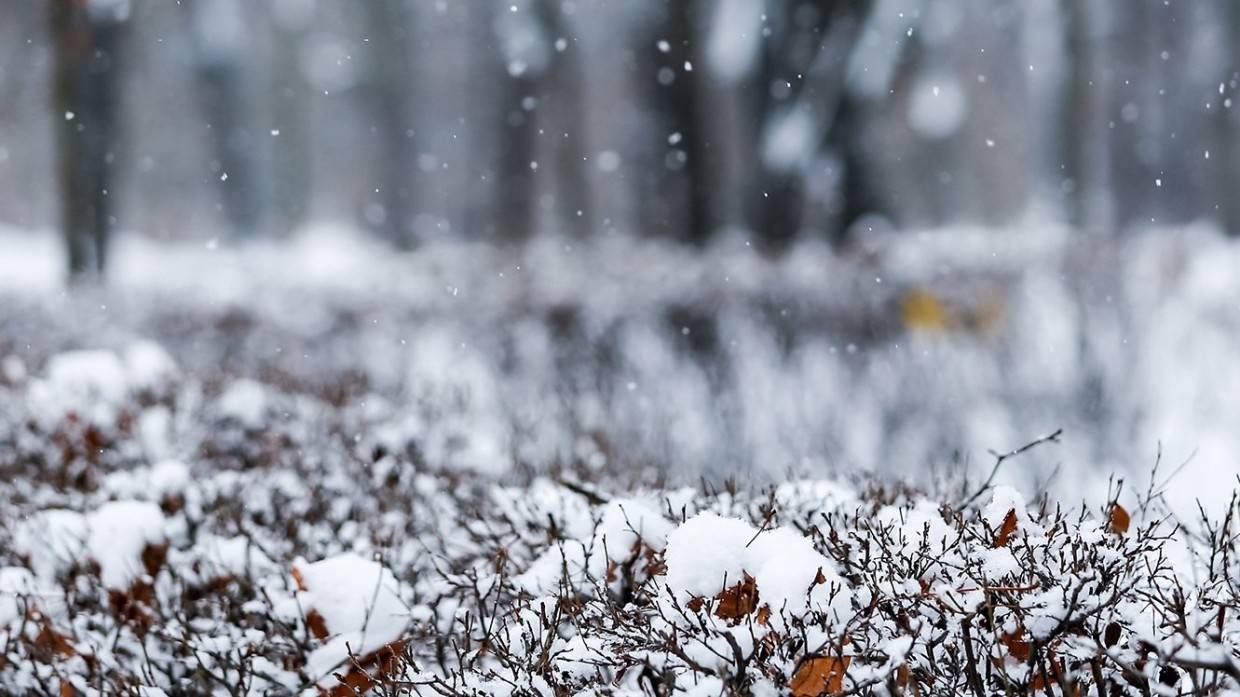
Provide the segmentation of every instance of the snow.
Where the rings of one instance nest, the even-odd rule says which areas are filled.
[[[740,582],[746,569],[748,553],[744,546],[756,531],[748,522],[739,519],[723,517],[711,512],[703,512],[684,522],[669,535],[665,552],[667,571],[665,579],[667,586],[677,592],[683,602],[692,597],[707,597],[715,595],[727,586]]]
[[[235,421],[248,429],[260,429],[265,425],[267,418],[268,399],[266,391],[262,384],[252,380],[244,379],[232,382],[217,399],[216,406],[222,416]]]
[[[167,407],[162,405],[155,405],[142,411],[138,418],[137,429],[144,451],[149,459],[158,460],[170,458],[173,454],[173,415]]]
[[[536,10],[528,0],[505,0],[511,4],[512,11],[495,13],[493,29],[510,76],[519,77],[529,74],[536,75],[541,74],[549,65],[552,55],[552,46],[544,28],[537,18]]]
[[[157,503],[167,497],[179,495],[190,486],[190,472],[188,466],[181,461],[168,459],[158,462],[151,466],[116,472],[109,475],[106,480],[106,488],[112,493],[119,496],[152,501]]]
[[[201,244],[160,243],[119,235],[113,286],[106,297],[60,299],[55,237],[0,231],[0,291],[18,316],[60,327],[59,317],[94,318],[101,304],[130,308],[123,335],[64,328],[32,350],[6,349],[5,364],[27,366],[5,385],[45,420],[61,420],[70,402],[86,421],[117,416],[115,407],[83,405],[51,383],[46,366],[60,347],[103,348],[123,357],[132,337],[158,335],[149,298],[211,320],[243,310],[272,330],[284,353],[262,355],[285,373],[321,380],[323,363],[358,371],[374,386],[362,441],[391,451],[416,445],[485,472],[509,471],[515,462],[572,458],[583,433],[595,431],[620,452],[597,448],[599,456],[657,463],[685,482],[740,473],[765,481],[852,467],[922,478],[927,470],[907,467],[958,448],[975,470],[989,466],[984,454],[1062,425],[1068,431],[1054,458],[1033,454],[1021,468],[1003,468],[999,481],[1033,491],[1059,461],[1065,465],[1049,484],[1056,493],[1105,498],[1107,473],[1118,472],[1143,485],[1161,441],[1167,474],[1187,460],[1186,470],[1168,483],[1167,496],[1187,515],[1202,496],[1216,509],[1230,492],[1221,487],[1203,491],[1192,482],[1240,473],[1234,458],[1236,409],[1224,397],[1240,376],[1226,356],[1236,351],[1233,267],[1238,245],[1207,225],[1133,232],[1121,247],[1103,247],[1107,277],[1083,282],[1074,264],[1077,235],[1035,219],[1004,229],[957,227],[880,236],[865,248],[875,268],[827,245],[799,243],[780,259],[764,259],[739,239],[721,240],[697,254],[666,244],[612,238],[565,244],[539,237],[514,258],[483,247],[443,242],[396,254],[341,227],[317,226],[281,244],[262,242],[205,254]],[[719,369],[705,367],[665,323],[669,306],[715,306]],[[187,455],[185,421],[157,405],[149,420],[132,404],[148,462]],[[898,327],[900,294],[913,289],[932,295],[963,319],[936,334]],[[226,353],[203,344],[185,346],[159,336],[182,370],[224,361]],[[571,308],[582,330],[565,344],[545,323],[554,307]],[[322,338],[341,311],[360,306],[378,321]],[[851,336],[845,318],[860,315],[894,332],[874,340]],[[267,409],[250,423],[265,428],[285,399],[266,384]],[[786,348],[776,341],[783,319],[767,307],[786,309],[798,328]],[[1108,399],[1102,412],[1080,391],[1091,383]],[[125,402],[138,388],[125,367]],[[237,381],[211,381],[207,398]],[[916,412],[903,411],[910,394],[920,399]],[[984,312],[994,319],[985,329],[972,322]],[[780,298],[814,298],[791,306]],[[240,377],[258,375],[249,364]]]
[[[142,340],[129,345],[125,350],[124,359],[128,387],[132,389],[145,390],[157,390],[166,387],[172,383],[178,374],[178,369],[175,361],[163,346],[149,340]]]
[[[14,536],[14,546],[17,553],[30,559],[31,567],[40,578],[53,579],[62,571],[82,558],[88,536],[88,525],[86,517],[77,512],[63,509],[45,509],[34,514],[19,524]]]
[[[21,524],[15,534],[15,547],[18,553],[29,558],[33,569],[39,578],[51,581],[75,563],[89,559],[100,565],[100,580],[109,589],[126,590],[146,574],[142,558],[145,548],[166,543],[164,515],[156,504],[140,501],[116,501],[103,504],[87,515],[62,509],[46,509],[35,514]]]
[[[36,585],[35,578],[29,569],[21,567],[0,567],[0,627],[5,626],[19,619],[23,614],[37,604],[38,599],[29,597],[36,594]]]
[[[321,684],[335,683],[329,673],[352,655],[361,658],[399,639],[409,624],[410,611],[402,598],[401,587],[388,569],[381,564],[350,553],[331,557],[314,563],[296,562],[293,568],[303,589],[296,595],[303,611],[316,611],[323,619],[330,636],[327,643],[313,651],[307,661],[310,675],[319,677]]]
[[[34,381],[30,388],[30,399],[36,410],[49,420],[58,420],[70,413],[85,409],[81,416],[91,421],[107,423],[115,419],[117,406],[128,394],[128,381],[124,365],[115,353],[104,350],[83,350],[61,353],[50,358],[45,371],[47,377]]]
[[[86,517],[88,532],[86,550],[90,558],[99,564],[101,582],[109,589],[126,590],[148,573],[143,563],[143,552],[149,547],[166,544],[165,521],[162,511],[154,503],[139,501],[117,501],[104,504]]]
[[[851,594],[843,585],[832,562],[815,550],[810,541],[798,531],[783,527],[761,530],[740,519],[723,517],[711,512],[703,512],[684,522],[668,536],[665,559],[667,565],[666,584],[683,603],[694,597],[710,597],[740,582],[746,574],[754,578],[761,603],[771,607],[773,627],[784,628],[784,617],[801,615],[810,610],[830,611],[833,621],[844,622],[851,616]]]
[[[589,569],[596,577],[605,575],[607,563],[623,563],[641,552],[641,547],[657,552],[664,549],[669,534],[674,527],[655,506],[651,501],[631,498],[608,502],[595,531],[595,544]]]

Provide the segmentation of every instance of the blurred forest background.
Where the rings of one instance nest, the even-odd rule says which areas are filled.
[[[1064,489],[1115,470],[1147,471],[1163,443],[1170,461],[1194,461],[1186,481],[1237,474],[1240,367],[1240,249],[1230,235],[1240,230],[1240,126],[1233,100],[1240,78],[1240,4],[1234,0],[247,0],[51,0],[4,3],[0,21],[0,348],[36,367],[56,350],[156,338],[194,373],[254,377],[273,390],[365,403],[385,425],[366,436],[414,432],[424,456],[483,468],[575,463],[693,476],[848,467],[909,470],[970,459],[1064,426],[1065,446],[1015,475],[1032,492],[1072,464]],[[62,293],[67,246],[71,277],[107,269],[106,297]]]
[[[589,235],[614,231],[700,242],[723,230],[743,230],[776,246],[799,233],[843,241],[861,218],[872,228],[925,228],[963,221],[1000,225],[1036,210],[1104,234],[1143,224],[1209,219],[1240,230],[1240,203],[1228,188],[1240,172],[1234,91],[1240,8],[1232,0],[1101,2],[1066,0],[478,0],[375,0],[366,2],[203,0],[55,0],[6,4],[0,35],[0,221],[29,228],[82,225],[72,212],[77,169],[102,168],[104,224],[159,237],[284,235],[311,218],[356,221],[404,248],[441,237],[504,242],[526,238],[534,231]],[[54,151],[58,131],[69,159],[57,188]]]

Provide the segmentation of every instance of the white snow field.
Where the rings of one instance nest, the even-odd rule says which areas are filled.
[[[66,350],[113,349],[118,359],[71,389],[101,392],[90,408],[106,410],[121,373],[147,369],[146,381],[166,374],[172,357],[196,373],[246,379],[219,393],[216,407],[245,423],[280,405],[270,383],[295,392],[369,393],[364,408],[375,425],[359,437],[395,448],[410,438],[435,461],[496,473],[573,461],[649,466],[676,483],[738,475],[770,480],[859,469],[926,481],[961,464],[978,472],[989,465],[989,449],[1001,449],[1062,427],[1062,446],[1000,475],[1000,480],[1095,502],[1113,473],[1143,487],[1160,452],[1167,491],[1179,511],[1225,504],[1239,469],[1240,404],[1230,397],[1240,386],[1240,307],[1239,246],[1206,226],[1135,233],[1116,244],[1033,223],[1002,230],[958,228],[897,235],[876,232],[841,252],[807,241],[777,260],[764,257],[740,237],[718,241],[701,254],[672,244],[607,237],[589,242],[541,237],[522,249],[447,242],[400,254],[345,227],[317,226],[290,240],[236,246],[215,239],[172,243],[122,236],[107,290],[65,294],[58,246],[51,234],[0,231],[1,350],[6,371],[48,373],[34,382],[76,381],[71,372],[91,354],[51,357]],[[146,338],[162,343],[169,357],[132,355]],[[32,395],[43,410],[56,408],[46,395]]]

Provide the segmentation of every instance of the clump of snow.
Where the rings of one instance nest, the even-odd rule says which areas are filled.
[[[35,604],[30,597],[36,593],[36,584],[34,575],[27,569],[20,567],[2,567],[0,571],[0,628],[18,619]]]
[[[610,501],[606,506],[596,529],[594,547],[590,562],[590,572],[599,578],[606,574],[608,564],[624,563],[642,554],[643,549],[655,552],[662,551],[674,526],[651,502],[637,498]]]
[[[221,416],[235,421],[247,428],[256,430],[264,426],[267,419],[268,399],[267,392],[263,385],[250,379],[240,379],[232,382],[216,400],[216,406]]]
[[[175,359],[160,345],[147,339],[129,345],[124,351],[124,361],[128,384],[131,389],[155,391],[166,387],[174,381],[179,372]]]
[[[64,509],[46,509],[31,515],[18,526],[14,538],[14,547],[19,554],[29,559],[31,566],[41,578],[54,579],[57,575],[82,558],[88,536],[88,525],[86,517],[80,513]]]
[[[163,405],[155,405],[142,411],[138,417],[137,426],[138,435],[144,451],[148,458],[155,460],[165,459],[171,457],[173,452],[173,420],[171,410]]]
[[[58,422],[71,412],[97,423],[112,423],[116,417],[116,410],[128,395],[128,380],[124,365],[114,352],[103,350],[80,350],[53,355],[48,361],[44,378],[32,381],[28,394],[31,407],[46,420]]]
[[[32,410],[47,424],[54,424],[72,415],[98,425],[113,425],[121,410],[135,393],[160,391],[170,387],[177,374],[176,364],[166,350],[154,342],[140,341],[126,347],[123,358],[113,351],[101,349],[79,350],[60,353],[49,357],[43,377],[31,380],[27,395]]]
[[[87,516],[88,535],[86,545],[87,554],[99,565],[101,580],[106,588],[126,590],[147,573],[143,560],[143,554],[147,547],[166,544],[165,518],[157,504],[141,501],[117,501],[104,504]]]
[[[25,363],[18,356],[12,355],[6,355],[0,361],[0,378],[5,382],[12,384],[18,384],[25,380],[27,373]]]
[[[255,546],[251,540],[243,536],[221,537],[212,535],[206,536],[196,545],[200,549],[207,578],[243,578],[257,575],[261,576],[275,571],[276,565],[263,551]]]
[[[190,479],[190,471],[186,464],[178,460],[169,459],[158,462],[148,467],[143,467],[112,473],[105,479],[105,488],[115,496],[159,503],[166,498],[176,496],[189,489]]]
[[[313,651],[307,660],[308,672],[317,679],[329,680],[331,671],[340,665],[352,655],[361,658],[400,639],[410,621],[410,611],[402,596],[401,587],[390,571],[381,564],[352,553],[346,553],[313,563],[298,562],[294,564],[294,573],[300,587],[297,598],[304,611],[319,613],[329,634],[328,642]]]
[[[704,512],[686,521],[668,536],[665,558],[667,569],[665,583],[684,603],[695,597],[710,597],[742,581],[746,574],[754,579],[761,602],[772,610],[772,626],[782,627],[783,616],[798,616],[811,609],[829,611],[835,621],[846,621],[851,615],[851,594],[844,586],[832,562],[816,550],[811,542],[796,530],[782,527],[762,531],[743,520],[723,517],[711,512]]]
[[[667,571],[665,579],[668,587],[680,593],[683,601],[693,596],[706,597],[714,595],[726,586],[741,581],[746,566],[747,554],[745,546],[756,531],[748,522],[734,518],[726,518],[712,512],[703,512],[684,522],[669,535],[665,552]]]

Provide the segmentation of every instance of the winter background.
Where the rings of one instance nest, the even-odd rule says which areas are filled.
[[[76,25],[109,37],[79,57],[93,93],[66,96],[56,68],[73,62],[74,33],[53,20],[73,2],[7,2],[0,13],[0,397],[33,414],[68,393],[102,405],[169,361],[195,379],[189,403],[259,425],[269,416],[348,407],[366,447],[401,448],[413,442],[424,460],[513,480],[566,465],[616,472],[644,485],[872,473],[924,482],[990,467],[991,455],[1063,427],[1063,441],[999,473],[1023,489],[1104,502],[1113,473],[1144,489],[1159,453],[1174,505],[1223,504],[1240,473],[1240,249],[1232,235],[1240,230],[1240,128],[1233,105],[1240,21],[1233,1],[915,0],[568,0],[331,2],[324,0],[88,0]],[[65,236],[83,195],[68,183],[79,169],[99,166],[104,187],[87,230],[111,238],[107,256],[67,273]],[[193,456],[188,424],[169,423],[143,436],[148,460]],[[106,146],[93,149],[71,134],[102,131]]]

